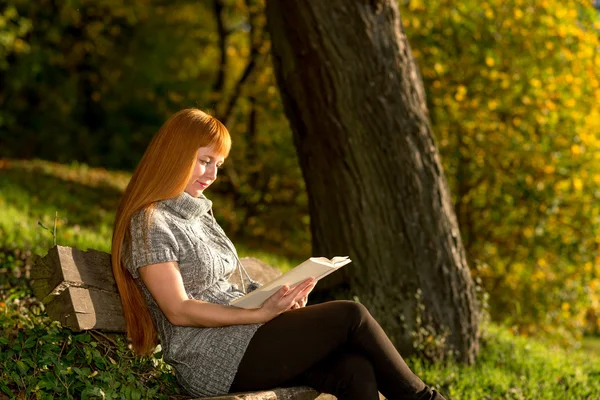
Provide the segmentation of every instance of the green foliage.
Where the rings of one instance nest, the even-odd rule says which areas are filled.
[[[180,65],[197,65],[211,27],[195,23],[193,18],[205,15],[206,11],[201,3],[180,1],[157,6],[148,1],[126,3],[114,0],[100,2],[85,0],[64,2],[13,0],[4,10],[4,33],[10,45],[0,52],[0,79],[3,89],[1,95],[0,128],[7,133],[6,144],[0,151],[2,156],[40,157],[62,161],[77,160],[110,166],[132,166],[139,158],[142,149],[164,119],[172,110],[197,103],[199,94],[208,90],[208,82],[199,79],[192,82],[189,75],[200,72],[188,69],[181,72]]]
[[[600,145],[598,103],[600,97],[598,15],[589,2],[550,0],[528,2],[520,0],[439,1],[401,0],[402,20],[421,70],[428,97],[431,117],[449,184],[455,200],[455,209],[468,255],[491,298],[491,312],[494,319],[518,325],[524,333],[542,333],[566,340],[579,337],[584,331],[597,332],[600,326],[599,315],[600,260],[598,250],[600,226],[600,208],[595,205],[600,197],[600,158],[595,150]]]
[[[73,333],[60,327],[59,323],[50,321],[45,315],[43,305],[33,298],[27,286],[25,254],[20,252],[0,252],[0,391],[6,395],[27,399],[51,399],[55,398],[78,399],[99,398],[116,399],[166,398],[179,392],[178,385],[168,366],[162,361],[160,353],[141,358],[135,356],[121,336],[109,337],[99,332]]]

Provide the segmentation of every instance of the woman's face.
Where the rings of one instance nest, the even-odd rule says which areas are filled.
[[[184,191],[194,197],[199,197],[202,192],[216,180],[218,168],[220,168],[224,161],[224,157],[220,154],[216,153],[211,147],[202,147],[198,150],[196,160],[192,175]]]

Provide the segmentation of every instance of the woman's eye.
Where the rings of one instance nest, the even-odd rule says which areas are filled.
[[[207,166],[210,162],[209,160],[199,160],[199,161],[203,166]]]

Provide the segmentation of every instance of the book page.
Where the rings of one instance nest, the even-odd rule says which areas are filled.
[[[342,256],[338,256],[331,259],[331,262],[338,268],[345,265],[346,265],[353,261],[351,261],[348,256],[340,257]]]
[[[246,308],[256,308],[261,306],[263,302],[275,293],[284,285],[288,285],[291,289],[308,278],[313,277],[318,280],[324,277],[347,263],[351,262],[347,257],[343,258],[341,265],[333,265],[332,261],[322,258],[311,258],[298,266],[279,277],[264,285],[258,289],[238,299],[234,300],[231,304],[237,307]]]

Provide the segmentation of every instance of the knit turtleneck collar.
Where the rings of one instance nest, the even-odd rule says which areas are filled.
[[[184,219],[195,219],[207,213],[212,208],[212,201],[208,200],[202,193],[197,199],[186,192],[185,192],[175,197],[160,202],[165,206],[169,208]]]

